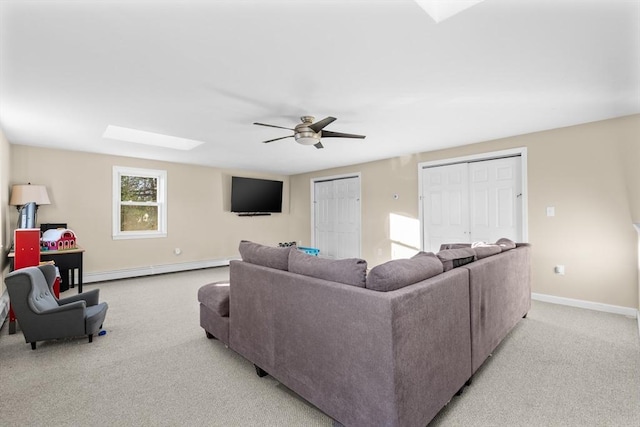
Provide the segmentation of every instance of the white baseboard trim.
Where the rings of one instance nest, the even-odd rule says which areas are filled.
[[[137,277],[176,272],[192,270],[215,267],[229,266],[229,259],[219,259],[217,260],[211,260],[190,262],[184,263],[142,267],[123,270],[118,270],[102,272],[92,272],[83,274],[83,284],[105,281]]]
[[[638,310],[634,308],[628,307],[618,306],[575,299],[555,296],[546,294],[532,293],[531,295],[533,300],[581,308],[610,313],[623,315],[638,318]],[[639,327],[640,325],[640,318],[639,320]]]
[[[9,298],[8,291],[5,289],[4,293],[0,296],[0,326],[1,328],[8,316],[9,310]]]

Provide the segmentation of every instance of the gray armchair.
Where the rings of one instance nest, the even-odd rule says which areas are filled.
[[[36,267],[29,267],[10,272],[5,279],[11,304],[27,343],[31,343],[32,349],[36,350],[36,342],[54,339],[87,335],[91,343],[93,336],[102,327],[108,307],[105,302],[99,303],[99,288],[58,300],[54,295],[52,288],[56,277],[56,270],[54,265],[43,265]]]

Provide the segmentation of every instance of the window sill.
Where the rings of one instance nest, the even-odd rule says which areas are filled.
[[[148,233],[138,233],[132,232],[132,233],[112,235],[112,240],[120,240],[137,239],[166,238],[168,233],[160,233],[156,232]]]

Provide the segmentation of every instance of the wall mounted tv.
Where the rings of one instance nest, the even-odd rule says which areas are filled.
[[[232,176],[231,197],[231,211],[243,215],[256,215],[282,212],[283,181],[279,181],[260,179]]]

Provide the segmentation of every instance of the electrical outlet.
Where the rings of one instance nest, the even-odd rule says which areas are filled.
[[[554,272],[557,274],[561,275],[565,275],[565,266],[563,265],[556,265],[554,269]]]

